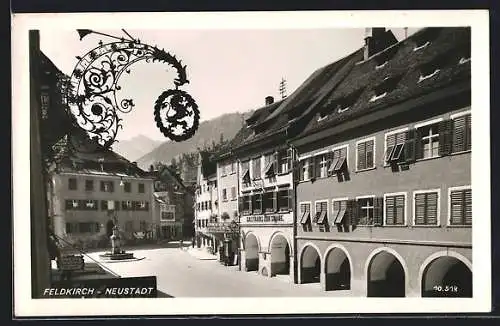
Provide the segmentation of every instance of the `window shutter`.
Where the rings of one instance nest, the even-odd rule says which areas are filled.
[[[289,172],[292,168],[293,156],[293,149],[289,148],[287,150],[287,164],[288,170]]]
[[[427,207],[426,212],[426,223],[432,225],[437,224],[437,211],[438,197],[437,193],[427,193],[426,204]]]
[[[420,129],[415,129],[415,160],[422,159],[423,157],[422,135],[422,130]]]
[[[120,210],[120,201],[115,201],[114,209],[117,211]]]
[[[282,162],[283,157],[283,153],[284,152],[280,151],[276,153],[277,157],[277,164],[276,166],[278,174],[279,174],[283,173]]]
[[[372,168],[374,165],[374,159],[375,155],[374,150],[374,140],[371,140],[364,144],[366,144],[366,168]]]
[[[145,202],[145,210],[148,211],[149,211],[149,202]]]
[[[105,185],[104,181],[101,181],[100,184],[100,189],[101,191],[105,191]]]
[[[122,208],[123,210],[127,210],[127,205],[125,201],[122,201]]]
[[[375,197],[374,200],[374,226],[382,226],[383,224],[383,198],[381,197]]]
[[[464,224],[467,225],[472,225],[472,196],[471,189],[469,189],[464,191]]]
[[[452,135],[453,121],[448,119],[446,120],[440,121],[438,126],[439,138],[439,155],[441,156],[445,156],[450,154],[452,149]]]
[[[394,223],[398,225],[403,225],[405,221],[405,204],[406,206],[405,200],[405,196],[403,195],[398,195],[400,196],[396,196],[394,201],[395,209],[394,215],[395,215],[394,219]]]
[[[411,163],[415,162],[416,140],[416,134],[415,129],[409,129],[406,133],[406,141],[404,150],[405,162],[407,163]]]
[[[278,172],[280,168],[279,167],[279,161],[278,152],[274,152],[273,156],[274,168],[274,173],[275,175],[277,170]]]
[[[294,209],[294,194],[293,189],[289,189],[288,192],[288,206],[289,210],[293,211]]]
[[[386,214],[386,219],[385,224],[390,225],[391,225],[395,224],[394,213],[395,201],[395,197],[391,196],[386,198],[385,202],[386,206],[385,210]]]
[[[320,163],[322,159],[322,155],[317,155],[314,160],[315,164],[314,172],[315,174],[315,178],[320,178],[321,176],[321,170]]]
[[[303,181],[304,179],[304,172],[303,168],[305,163],[305,160],[301,160],[303,161],[299,161],[298,166],[298,170],[297,172],[299,181]]]
[[[366,160],[367,156],[366,157],[367,149],[366,147],[367,143],[365,142],[361,142],[363,143],[358,143],[357,148],[357,170],[362,170],[366,168],[368,164],[367,164]]]
[[[459,225],[463,224],[464,218],[464,192],[462,191],[452,191],[450,195],[450,200],[451,204],[450,211],[450,224],[455,225]]]
[[[415,203],[415,225],[424,225],[425,223],[426,207],[426,198],[425,193],[421,193],[423,194],[415,194],[415,199],[414,197]]]
[[[275,191],[273,192],[272,193],[273,210],[273,212],[276,212],[278,208],[278,204],[277,202],[278,198],[277,194],[279,193]]]
[[[110,192],[114,192],[114,182],[112,181],[111,180],[109,185],[110,187]]]
[[[315,167],[314,157],[312,157],[308,159],[308,175],[309,179],[313,178],[315,174],[314,173],[314,165]]]
[[[471,150],[471,116],[470,114],[466,116],[466,142],[465,149],[467,150]]]
[[[354,200],[349,200],[348,203],[349,213],[350,223],[352,226],[356,226],[357,224],[359,213],[359,202],[353,199]]]
[[[66,200],[65,202],[65,206],[66,210],[72,209],[72,200]]]

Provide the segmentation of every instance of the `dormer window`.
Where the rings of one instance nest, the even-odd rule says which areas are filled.
[[[427,28],[416,34],[412,37],[415,43],[415,47],[414,47],[413,51],[416,51],[421,50],[429,46],[431,43],[437,36],[441,28],[435,28],[437,27],[433,28]]]
[[[434,68],[434,70],[430,73],[427,72],[427,73],[422,72],[422,73],[419,78],[419,83],[423,81],[424,80],[431,78],[436,75],[440,72],[440,69],[436,68]]]
[[[387,65],[390,59],[391,60],[397,52],[398,48],[394,46],[393,46],[378,54],[374,57],[376,64],[375,68],[376,70],[381,69]]]
[[[430,61],[419,66],[421,74],[419,78],[418,82],[422,82],[422,81],[433,77],[439,73],[442,67],[444,67],[449,60],[448,56],[443,55],[436,57]]]
[[[471,58],[471,52],[470,45],[468,45],[468,46],[461,50],[460,53],[460,58],[458,64],[464,64],[468,62],[470,62]]]
[[[320,111],[318,118],[318,122],[321,121],[325,119],[329,116],[328,112],[322,111]]]
[[[391,91],[396,87],[398,81],[400,80],[401,76],[397,76],[389,77],[389,76],[384,78],[384,79],[379,85],[374,88],[374,94],[370,100],[370,102],[373,102],[378,100],[384,97]]]

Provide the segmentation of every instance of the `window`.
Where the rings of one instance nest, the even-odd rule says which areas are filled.
[[[256,214],[261,214],[262,212],[262,194],[255,194],[253,197],[253,213]]]
[[[93,191],[94,187],[94,183],[93,180],[85,180],[85,190],[88,191]]]
[[[311,204],[309,203],[300,203],[300,223],[302,224],[304,233],[305,232],[311,232],[312,230],[311,215]]]
[[[271,153],[273,154],[268,154],[264,156],[265,162],[265,168],[264,170],[265,176],[269,178],[275,176],[277,172],[278,166],[278,157],[277,153]]]
[[[129,182],[124,182],[124,191],[128,193],[132,192],[131,191],[131,183]]]
[[[144,231],[143,232],[147,230],[147,222],[143,220],[141,221],[140,222],[140,231]]]
[[[145,201],[138,201],[140,202],[136,202],[136,208],[139,210],[148,211],[149,209],[149,202]]]
[[[472,225],[472,195],[470,186],[464,187],[451,188],[449,192],[450,193],[449,198],[450,205],[449,210],[450,217],[449,222],[450,225]]]
[[[385,225],[404,225],[406,224],[405,220],[406,216],[405,212],[406,212],[405,208],[406,198],[406,193],[399,193],[397,194],[387,194],[383,197],[385,197]]]
[[[327,201],[317,201],[315,204],[315,215],[314,222],[318,224],[324,224],[325,222],[328,223],[327,209],[328,203]]]
[[[86,222],[84,223],[79,223],[78,226],[78,233],[93,233],[94,223]]]
[[[221,172],[221,176],[225,176],[226,174],[226,164],[222,163],[220,168]]]
[[[373,102],[378,100],[384,97],[396,87],[398,83],[402,76],[403,75],[400,75],[396,76],[389,76],[383,79],[383,81],[378,84],[378,85],[374,87],[373,94],[369,102]]]
[[[347,207],[347,199],[334,199],[332,202],[332,219],[334,224],[339,225],[343,224],[344,223],[344,219],[346,215]]]
[[[314,160],[315,164],[315,168],[314,169],[316,178],[324,178],[328,176],[328,167],[331,161],[333,156],[333,152],[329,152],[325,154],[316,155]]]
[[[290,149],[285,149],[287,150],[283,150],[279,151],[278,156],[278,173],[280,174],[284,173],[288,173],[291,168],[292,161],[292,150]]]
[[[423,158],[423,159],[436,157],[439,156],[440,142],[440,132],[439,123],[433,123],[418,128],[416,129],[418,134],[419,149],[417,154],[419,158]]]
[[[234,187],[231,187],[231,200],[236,200],[237,195],[236,194],[236,187],[232,186]]]
[[[252,160],[253,175],[253,179],[260,179],[261,177],[261,161],[260,157]]]
[[[114,182],[112,181],[101,181],[100,186],[101,191],[104,192],[114,192]]]
[[[138,192],[141,193],[145,193],[145,187],[144,183],[139,183],[138,186]]]
[[[453,124],[452,149],[452,153],[456,153],[466,151],[471,151],[471,113],[467,113],[459,116],[452,117]]]
[[[127,210],[132,210],[133,207],[132,202],[133,201],[122,201],[122,209]]]
[[[227,191],[226,189],[222,189],[222,199],[223,201],[227,201]]]
[[[66,223],[65,227],[66,231],[66,234],[71,234],[78,233],[78,223]]]
[[[69,178],[68,181],[68,189],[71,190],[77,190],[77,179],[75,178]]]
[[[242,184],[247,187],[249,186],[251,182],[250,177],[249,165],[249,161],[247,161],[241,163],[242,177]]]
[[[276,192],[270,191],[272,192],[267,192],[263,194],[263,208],[266,213],[269,213],[277,211],[276,210],[277,205],[276,204]]]
[[[414,192],[414,225],[438,225],[439,207],[439,190],[431,190],[433,191]]]
[[[368,198],[363,198],[357,199],[358,204],[358,208],[359,214],[357,224],[360,225],[372,225],[374,220],[374,197],[366,197]]]
[[[309,179],[308,170],[309,172],[309,159],[307,158],[299,161],[299,181],[304,181]]]
[[[89,200],[85,201],[85,208],[88,210],[97,210],[98,208],[97,201],[93,200]]]
[[[242,209],[243,214],[248,215],[252,212],[252,199],[250,195],[246,195],[242,197],[243,201],[243,211]]]
[[[357,163],[356,166],[357,171],[361,171],[367,169],[373,168],[375,159],[375,140],[373,137],[372,139],[364,140],[357,143],[356,160]]]
[[[385,146],[384,163],[395,163],[399,162],[406,156],[404,153],[405,147],[409,146],[408,145],[408,132],[406,129],[403,131],[398,131],[386,134]]]
[[[341,172],[345,169],[347,168],[347,156],[348,148],[347,146],[336,149],[334,149],[333,152],[332,160],[328,169],[328,174],[329,176],[334,175]]]
[[[283,189],[278,191],[278,203],[279,211],[288,211],[293,208],[292,199],[292,190],[290,189]]]

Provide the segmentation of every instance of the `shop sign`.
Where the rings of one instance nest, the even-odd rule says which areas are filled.
[[[209,223],[208,222],[207,227],[209,233],[238,233],[237,226],[236,228],[234,224],[228,223]]]
[[[275,214],[271,215],[250,215],[246,217],[246,222],[257,222],[268,223],[275,222],[273,223],[280,222],[284,222],[284,218],[283,214]]]

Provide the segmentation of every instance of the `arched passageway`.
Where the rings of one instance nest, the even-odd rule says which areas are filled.
[[[284,274],[288,275],[290,271],[290,247],[286,239],[283,235],[279,234],[272,239],[271,248],[271,269],[273,276],[279,274],[283,275]]]
[[[373,256],[368,266],[367,285],[367,297],[405,297],[405,271],[400,261],[392,254],[386,251],[382,251]]]
[[[466,264],[457,258],[450,256],[442,256],[431,261],[425,268],[423,273],[421,282],[422,290],[421,297],[472,297],[472,272]]]
[[[301,283],[319,283],[320,281],[321,264],[321,260],[320,256],[318,252],[314,247],[308,245],[302,250],[301,265],[300,267],[301,271]]]
[[[327,253],[325,263],[325,283],[326,281],[325,288],[327,291],[332,290],[346,290],[350,289],[351,285],[351,271],[349,259],[343,249],[339,248],[334,248]]]
[[[258,271],[259,267],[259,259],[258,255],[259,249],[258,241],[255,235],[253,234],[248,234],[245,238],[246,270],[247,271]]]

